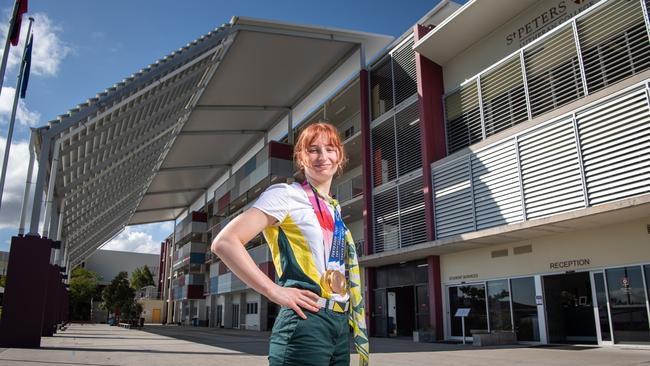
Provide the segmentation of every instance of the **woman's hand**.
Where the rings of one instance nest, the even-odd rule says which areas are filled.
[[[307,318],[302,309],[303,309],[313,312],[318,312],[320,308],[317,303],[319,296],[311,291],[302,289],[277,286],[267,294],[268,299],[278,304],[292,309],[303,319]]]

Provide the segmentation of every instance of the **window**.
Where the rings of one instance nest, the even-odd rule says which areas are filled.
[[[256,302],[250,302],[252,303],[247,303],[247,307],[246,314],[257,314],[258,312],[258,303]]]

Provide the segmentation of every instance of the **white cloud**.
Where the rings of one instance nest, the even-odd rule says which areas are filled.
[[[101,247],[101,249],[110,250],[127,251],[132,252],[156,254],[160,254],[160,242],[155,241],[151,234],[136,230],[132,227],[127,226],[119,235]]]
[[[0,124],[8,124],[10,119],[14,100],[15,88],[11,87],[2,87],[2,91],[0,94]],[[16,119],[20,124],[28,126],[33,126],[37,124],[41,116],[39,112],[29,110],[26,105],[24,99],[19,99],[16,114]]]
[[[18,228],[28,167],[29,153],[28,141],[17,141],[11,145],[6,179],[2,199],[2,205],[0,211],[0,229],[11,228]],[[0,136],[0,160],[4,155],[6,138]],[[35,178],[38,170],[35,163],[33,177]],[[31,204],[28,204],[28,211],[31,211]]]
[[[53,23],[51,19],[44,13],[29,14],[35,18],[33,25],[34,43],[32,55],[31,73],[43,76],[56,76],[60,65],[63,59],[73,51],[72,47],[65,42],[59,37],[62,30],[61,26]],[[29,22],[27,16],[23,16],[21,28],[21,33],[18,46],[11,46],[7,67],[8,70],[16,69],[20,63],[22,58],[22,53],[26,40]],[[2,34],[2,44],[4,44],[8,30],[11,11],[6,11],[4,20],[0,23],[0,34]]]
[[[162,232],[167,232],[167,234],[171,234],[174,228],[174,222],[172,221],[166,221],[155,225],[158,225],[158,230]]]

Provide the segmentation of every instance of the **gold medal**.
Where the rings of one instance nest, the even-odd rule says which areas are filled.
[[[328,269],[321,279],[321,285],[327,292],[334,293],[344,296],[347,291],[346,280],[344,274],[336,270]]]

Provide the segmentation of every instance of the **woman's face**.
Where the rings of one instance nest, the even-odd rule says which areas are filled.
[[[304,167],[306,176],[317,183],[325,182],[332,179],[337,171],[339,164],[339,156],[337,148],[331,144],[324,136],[317,136],[307,148],[308,165]]]

